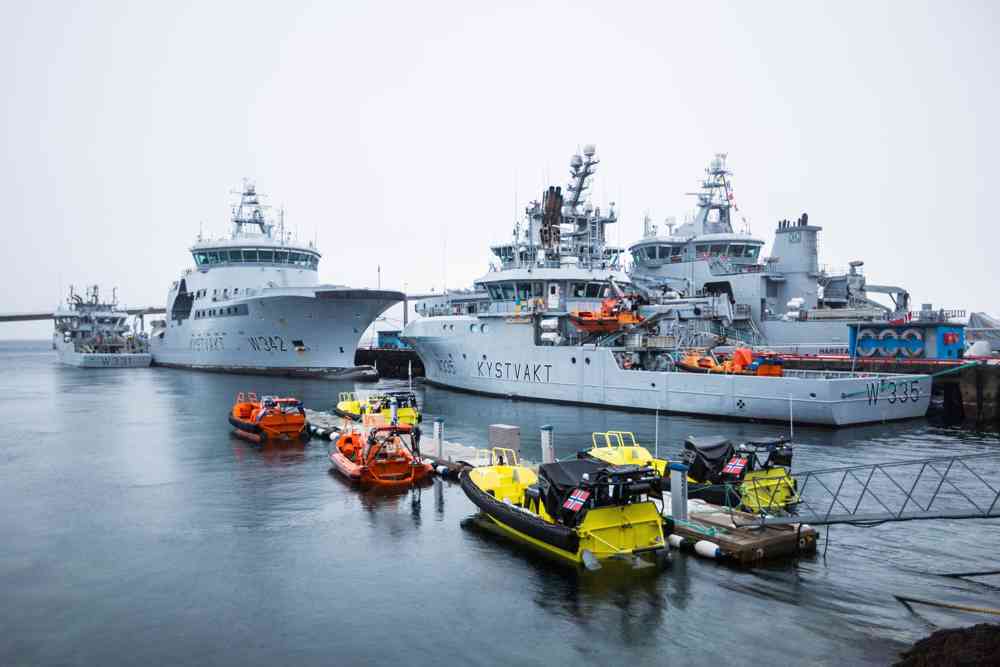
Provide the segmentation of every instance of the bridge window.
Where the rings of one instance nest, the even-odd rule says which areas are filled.
[[[665,259],[669,257],[670,251],[670,247],[665,245],[659,246],[658,255],[659,259]]]
[[[282,250],[274,251],[275,262],[280,264],[283,263],[287,263],[289,254],[288,251]]]
[[[645,248],[646,255],[648,259],[653,260],[657,259],[657,252],[655,246],[649,246]]]
[[[642,256],[641,250],[636,250],[631,253],[634,263],[642,263],[644,259],[643,254]]]
[[[243,259],[242,258],[242,251],[238,250],[229,251],[229,261],[232,263],[242,263]]]
[[[524,282],[522,283],[517,283],[517,298],[523,301],[531,299],[531,283]]]
[[[207,254],[203,252],[197,252],[199,253],[194,253],[194,257],[197,265],[200,266],[207,264],[208,260],[207,258]]]
[[[674,256],[678,256],[681,254],[682,250],[682,246],[673,246],[672,248],[671,255]]]
[[[713,244],[711,247],[710,254],[713,256],[717,256],[721,255],[725,252],[725,248],[726,248],[725,244]]]
[[[491,300],[496,301],[502,300],[502,295],[501,291],[498,286],[491,284],[486,286],[489,293]]]
[[[700,244],[696,246],[696,252],[699,256],[702,255],[708,254],[709,250],[709,246],[706,244]]]
[[[508,301],[514,300],[515,289],[513,283],[502,283],[501,287],[503,295],[503,300]]]
[[[570,295],[574,298],[586,298],[586,283],[579,282],[581,283],[571,283]]]
[[[243,250],[243,256],[244,262],[251,263],[256,263],[258,260],[258,254],[257,250]]]
[[[261,249],[259,252],[259,261],[263,263],[274,263],[274,252],[271,250],[267,250]]]
[[[762,246],[753,245],[746,247],[744,257],[751,259],[756,259]]]
[[[602,285],[598,283],[590,283],[587,285],[586,296],[588,298],[600,298],[601,289]]]
[[[741,245],[730,245],[727,252],[730,257],[743,257],[744,251],[745,246]]]

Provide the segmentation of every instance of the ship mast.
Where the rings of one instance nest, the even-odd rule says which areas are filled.
[[[260,202],[255,188],[255,184],[247,179],[244,180],[239,204],[232,209],[232,219],[233,227],[232,238],[236,239],[241,235],[246,225],[254,225],[258,227],[263,235],[270,238],[273,225],[268,223],[264,215],[264,207]]]

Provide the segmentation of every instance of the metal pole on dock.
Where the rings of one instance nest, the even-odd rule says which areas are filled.
[[[408,360],[408,374],[409,390],[412,391],[412,359]]]
[[[654,433],[654,458],[659,458],[658,453],[658,426],[659,406],[658,402],[657,407],[655,412]]]
[[[444,459],[444,418],[438,416],[433,423],[433,438],[436,444],[437,459]]]
[[[789,405],[790,427],[790,434],[789,439],[794,441],[794,431],[793,408],[793,403],[792,394],[789,394]]]
[[[541,428],[541,442],[542,464],[555,462],[554,448],[553,429],[552,425],[543,425]]]
[[[674,462],[669,465],[670,472],[671,494],[671,516],[676,521],[688,521],[688,499],[687,476],[688,466],[684,464]]]

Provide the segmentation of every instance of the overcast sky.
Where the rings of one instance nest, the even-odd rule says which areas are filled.
[[[993,195],[1000,181],[997,4],[984,2],[597,3],[591,6],[552,2],[509,5],[463,2],[349,3],[13,3],[0,23],[0,86],[4,92],[0,181],[3,223],[1,312],[54,308],[70,284],[115,286],[128,305],[164,305],[167,287],[191,261],[188,248],[199,231],[226,232],[232,189],[251,176],[304,239],[318,239],[323,282],[375,287],[377,264],[382,264],[382,285],[415,291],[468,286],[489,265],[488,243],[508,236],[516,211],[550,184],[565,185],[569,156],[586,143],[596,143],[601,162],[592,192],[595,205],[616,201],[621,220],[611,239],[626,244],[641,236],[643,215],[683,218],[701,172],[714,152],[728,152],[736,199],[754,233],[770,241],[776,220],[809,211],[811,223],[821,225],[820,262],[838,267],[863,258],[869,282],[906,286],[917,302],[1000,313],[994,257],[1000,244]],[[0,324],[0,338],[48,337],[51,323]]]

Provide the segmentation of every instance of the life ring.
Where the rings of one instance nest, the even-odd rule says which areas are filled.
[[[856,343],[856,350],[859,355],[863,357],[871,357],[877,352],[877,347],[875,344],[877,338],[873,331],[869,329],[864,329],[859,334]],[[863,346],[862,341],[869,340],[873,342],[868,346]]]
[[[899,348],[905,357],[923,357],[924,343],[922,333],[916,329],[907,329],[900,334],[899,338],[901,343],[907,343]],[[910,341],[915,341],[916,344],[911,345]]]
[[[894,329],[886,329],[878,334],[879,346],[882,356],[891,357],[897,356],[899,351],[898,336]]]

